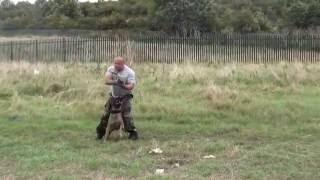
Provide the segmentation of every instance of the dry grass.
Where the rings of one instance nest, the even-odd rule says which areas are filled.
[[[51,64],[9,63],[1,62],[0,67],[0,155],[0,179],[67,179],[218,179],[281,179],[285,178],[298,179],[319,179],[318,165],[320,161],[319,146],[319,106],[320,64],[288,64],[284,63],[271,65],[254,64],[244,65],[229,64],[218,66],[195,65],[191,64],[178,65],[132,64],[137,73],[138,85],[135,91],[134,114],[141,137],[141,141],[131,142],[126,140],[114,141],[107,145],[94,141],[95,127],[103,110],[103,106],[107,97],[107,90],[103,83],[103,75],[108,64],[104,64],[99,68],[94,64]],[[164,152],[159,155],[149,155],[149,149],[160,147]],[[156,168],[165,168],[165,176],[154,176]],[[205,160],[203,156],[213,154],[215,159]],[[181,167],[173,167],[177,162]]]
[[[24,36],[18,36],[10,37],[4,36],[0,36],[0,42],[4,42],[17,41],[24,41],[35,40],[37,40],[35,39],[40,40],[57,39],[62,37],[64,36],[39,36],[31,35],[28,35]]]
[[[309,85],[317,85],[320,81],[320,66],[312,64],[308,65],[302,64],[291,64],[281,63],[276,65],[262,65],[257,64],[241,65],[230,64],[219,67],[208,67],[201,65],[195,66],[191,64],[181,65],[154,65],[148,64],[141,66],[135,66],[138,72],[138,80],[144,89],[137,89],[136,93],[139,99],[145,96],[152,96],[151,92],[157,92],[164,95],[172,94],[181,96],[179,91],[175,92],[176,87],[180,85],[187,87],[193,85],[188,90],[187,96],[197,97],[206,100],[215,107],[222,108],[231,108],[238,104],[249,102],[253,99],[242,89],[249,88],[255,88],[256,90],[269,91],[285,90],[288,92],[299,92],[299,86]],[[69,105],[74,105],[89,104],[97,102],[96,106],[101,103],[101,98],[105,97],[105,87],[103,84],[103,74],[108,64],[104,64],[98,70],[94,64],[72,64],[66,65],[61,63],[47,64],[32,64],[24,62],[16,63],[6,63],[2,62],[0,65],[0,82],[2,84],[2,93],[10,93],[14,98],[24,94],[53,97],[57,102],[64,101],[68,101]],[[157,104],[156,109],[168,112],[171,108],[163,104]],[[138,106],[144,106],[143,102]],[[18,105],[19,100],[16,101]]]

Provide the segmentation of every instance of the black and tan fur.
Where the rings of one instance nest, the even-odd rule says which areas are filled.
[[[110,117],[107,124],[106,131],[104,138],[104,141],[107,141],[109,137],[112,132],[118,130],[120,138],[122,138],[124,129],[124,122],[122,116],[122,108],[121,110],[122,105],[122,101],[123,99],[119,97],[112,97],[111,102]]]

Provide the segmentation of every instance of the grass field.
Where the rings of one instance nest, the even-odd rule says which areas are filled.
[[[134,108],[135,123],[140,133],[140,140],[132,142],[126,139],[111,140],[107,145],[95,140],[95,128],[98,123],[107,95],[107,87],[103,85],[103,75],[106,65],[98,69],[93,65],[32,64],[24,63],[0,63],[0,179],[309,179],[320,179],[320,65],[293,64],[255,65],[222,65],[218,66],[194,65],[138,65],[134,66],[138,77],[138,85],[135,91]],[[163,150],[163,154],[149,154],[150,150],[157,147]],[[160,176],[155,174],[156,169],[164,169],[164,174]],[[207,155],[215,155],[214,159],[203,159]],[[34,74],[36,69],[39,73]]]

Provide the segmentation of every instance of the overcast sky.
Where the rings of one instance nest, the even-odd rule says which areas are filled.
[[[33,3],[37,0],[10,0],[15,3],[23,1],[27,1]],[[88,1],[92,2],[96,2],[99,0],[77,0],[80,2],[88,2]],[[117,0],[109,0],[110,1],[119,1]],[[1,3],[2,0],[0,0]],[[107,0],[105,0],[105,1],[109,1]]]

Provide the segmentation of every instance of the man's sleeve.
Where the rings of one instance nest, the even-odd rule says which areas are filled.
[[[106,76],[111,76],[112,74],[112,67],[109,67],[106,72],[105,75]]]
[[[134,74],[134,72],[130,72],[128,76],[128,83],[136,84],[135,72]]]

